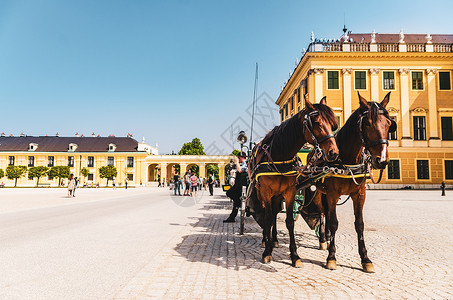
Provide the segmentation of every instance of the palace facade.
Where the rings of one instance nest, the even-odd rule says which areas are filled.
[[[232,158],[231,156],[184,155],[158,155],[158,150],[144,142],[138,142],[129,135],[125,137],[117,137],[113,136],[105,137],[95,136],[87,137],[77,135],[73,137],[47,136],[36,137],[23,135],[19,136],[5,136],[3,133],[0,137],[0,167],[4,172],[9,165],[30,167],[39,166],[45,166],[50,168],[54,166],[69,166],[71,174],[79,178],[82,184],[105,186],[107,179],[100,179],[99,168],[103,166],[112,165],[117,169],[116,185],[124,184],[127,179],[129,185],[136,186],[152,186],[157,185],[158,176],[166,183],[174,174],[175,169],[178,165],[183,173],[195,165],[199,166],[199,175],[207,178],[207,166],[211,164],[219,166],[219,179],[224,183],[225,168]],[[18,180],[17,186],[36,186],[36,179],[29,179],[27,174]],[[58,186],[58,179],[46,177],[39,180],[41,186]],[[7,186],[14,186],[14,180],[10,180],[4,176],[0,181]],[[88,176],[84,177],[81,171],[84,167],[90,171]]]
[[[387,93],[391,92],[389,104],[387,108],[391,117],[397,122],[397,131],[389,136],[389,148],[390,162],[383,176],[381,183],[373,188],[400,188],[404,186],[411,186],[415,188],[438,188],[442,181],[448,184],[453,184],[453,94],[452,86],[453,66],[453,35],[421,34],[380,34],[376,33],[354,34],[344,32],[339,40],[315,39],[313,34],[308,48],[283,87],[276,103],[280,108],[281,123],[303,109],[305,95],[313,102],[318,102],[323,96],[327,97],[328,104],[334,111],[341,126],[354,110],[359,107],[358,92],[367,100],[381,101]]]

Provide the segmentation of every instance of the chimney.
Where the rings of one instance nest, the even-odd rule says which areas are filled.
[[[95,137],[95,133],[93,131],[92,136],[93,137]]]
[[[78,131],[75,135],[77,137],[79,137]]]
[[[57,131],[56,136],[57,137],[59,137],[59,133]]]

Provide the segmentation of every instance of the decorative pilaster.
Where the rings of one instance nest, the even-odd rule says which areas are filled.
[[[436,85],[435,74],[439,71],[435,68],[429,68],[425,70],[427,75],[428,97],[428,107],[429,125],[428,130],[429,128],[429,147],[441,147],[441,142],[439,137],[438,128],[437,104],[436,89]]]
[[[315,83],[315,96],[314,103],[320,101],[323,96],[323,77],[324,69],[320,68],[314,68],[313,71],[315,75],[314,77]]]
[[[413,146],[413,140],[410,134],[411,130],[410,114],[409,109],[409,78],[410,68],[400,68],[399,71],[400,76],[401,106],[402,129],[401,146],[409,146],[409,147]]]
[[[379,100],[379,77],[380,69],[378,68],[371,68],[369,71],[371,79],[371,99],[378,102]]]
[[[226,164],[218,164],[219,170],[219,179],[221,184],[224,184],[225,182],[225,170]]]
[[[352,88],[351,80],[352,68],[344,68],[342,69],[343,81],[343,102],[344,100],[343,106],[344,120],[347,120],[351,114],[352,110],[352,95],[351,86]]]

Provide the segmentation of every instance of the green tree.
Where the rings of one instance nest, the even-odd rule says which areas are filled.
[[[208,174],[211,173],[213,173],[215,178],[219,178],[219,169],[218,165],[212,164],[211,164],[207,166],[207,170]]]
[[[32,179],[37,178],[36,187],[38,187],[39,181],[40,178],[46,176],[49,170],[49,168],[44,166],[37,166],[35,167],[30,167],[28,171],[28,175],[29,179]]]
[[[190,169],[192,172],[193,173],[198,177],[199,175],[199,166],[197,165],[192,165],[190,168]]]
[[[51,168],[48,172],[49,177],[53,178],[57,178],[59,179],[58,183],[59,187],[61,184],[61,180],[64,178],[69,178],[70,174],[70,167],[68,166],[53,166],[55,167],[51,167]]]
[[[86,179],[90,173],[89,169],[88,169],[85,167],[84,166],[81,170],[81,173],[82,175],[85,179],[86,181]]]
[[[0,179],[4,177],[5,175],[4,171],[2,170],[4,169],[0,169]]]
[[[100,178],[106,178],[107,180],[107,185],[108,187],[108,182],[117,176],[117,171],[116,167],[112,165],[107,165],[109,166],[103,166],[99,168],[99,172]]]
[[[199,138],[194,138],[191,142],[185,143],[184,144],[179,152],[179,155],[205,155],[204,148]]]
[[[6,175],[8,179],[13,180],[14,178],[15,182],[15,188],[17,185],[17,180],[22,177],[26,174],[28,168],[25,166],[8,166],[6,169]]]

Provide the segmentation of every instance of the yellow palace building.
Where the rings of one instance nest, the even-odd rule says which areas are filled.
[[[390,162],[380,184],[373,188],[400,188],[406,186],[417,188],[438,188],[442,180],[448,185],[453,184],[453,92],[452,88],[453,64],[453,35],[419,34],[381,34],[375,33],[353,34],[344,30],[344,34],[338,40],[315,39],[313,34],[308,48],[284,85],[276,103],[280,108],[281,121],[286,120],[303,108],[303,98],[305,94],[313,102],[318,102],[323,96],[327,97],[328,104],[334,111],[341,126],[359,105],[357,91],[368,100],[381,101],[387,93],[391,91],[390,102],[387,107],[390,115],[397,123],[397,131],[389,136],[389,148]]]
[[[73,137],[47,136],[27,136],[23,134],[19,136],[7,136],[1,133],[0,140],[0,167],[4,172],[9,165],[30,167],[41,166],[51,167],[56,166],[70,166],[70,172],[80,179],[81,184],[105,186],[107,179],[100,179],[99,168],[103,166],[112,165],[117,169],[116,185],[124,185],[127,179],[129,186],[157,186],[158,175],[166,184],[173,177],[176,165],[180,167],[181,173],[185,172],[195,165],[199,166],[199,173],[201,177],[207,177],[207,166],[212,164],[219,166],[219,179],[223,184],[225,175],[225,168],[230,161],[232,157],[228,155],[224,156],[192,155],[159,155],[157,148],[147,145],[144,141],[138,142],[129,135],[125,137],[117,137],[113,136],[103,137],[93,135],[89,137],[77,134]],[[17,186],[32,186],[36,185],[36,179],[30,179],[26,175],[18,180]],[[46,177],[39,180],[41,186],[58,186],[58,179]],[[1,186],[14,186],[14,180],[10,180],[4,176],[0,181]],[[86,167],[89,171],[89,175],[85,178],[80,171]]]

